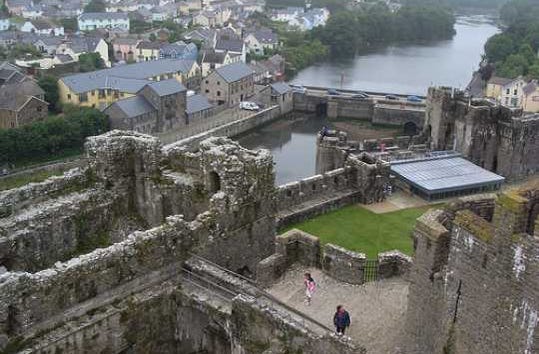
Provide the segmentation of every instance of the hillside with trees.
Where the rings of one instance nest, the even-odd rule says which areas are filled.
[[[495,35],[489,39],[485,45],[485,55],[488,62],[494,66],[496,75],[509,78],[514,78],[522,75],[535,79],[539,79],[539,59],[537,55],[539,48],[539,2],[536,0],[512,0],[501,8],[500,17],[504,24],[507,26],[503,32]]]

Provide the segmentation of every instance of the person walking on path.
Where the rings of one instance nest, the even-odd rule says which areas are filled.
[[[309,306],[311,304],[312,296],[316,288],[316,284],[310,273],[305,273],[304,276],[305,293],[306,297],[305,303]]]
[[[338,305],[336,309],[336,312],[334,316],[334,324],[336,328],[336,333],[341,336],[344,335],[346,328],[350,326],[350,317],[348,313],[344,308],[342,305]]]

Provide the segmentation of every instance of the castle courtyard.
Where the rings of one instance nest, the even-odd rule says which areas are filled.
[[[288,305],[329,327],[333,328],[333,316],[337,305],[342,304],[351,316],[351,325],[346,335],[351,337],[353,341],[365,347],[369,353],[381,354],[386,353],[399,353],[398,343],[403,343],[399,339],[405,326],[405,317],[407,306],[408,282],[400,277],[357,285],[353,285],[336,280],[317,268],[311,268],[296,264],[289,269],[280,280],[269,288],[268,292]],[[303,276],[305,272],[310,272],[318,285],[313,297],[311,306],[305,304],[305,290],[303,284]]]

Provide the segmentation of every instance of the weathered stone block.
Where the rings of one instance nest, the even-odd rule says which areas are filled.
[[[385,279],[398,276],[402,276],[407,274],[412,264],[412,258],[400,252],[395,250],[381,253],[378,256],[378,279]]]
[[[366,257],[364,254],[357,253],[332,244],[327,244],[324,246],[323,261],[323,270],[333,277],[339,280],[353,284],[362,284],[364,280],[363,273]]]

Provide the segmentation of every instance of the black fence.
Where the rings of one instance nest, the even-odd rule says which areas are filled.
[[[378,263],[379,263],[377,259],[369,259],[365,261],[363,273],[364,282],[377,281],[378,279]]]

